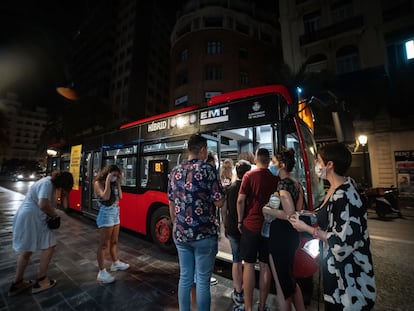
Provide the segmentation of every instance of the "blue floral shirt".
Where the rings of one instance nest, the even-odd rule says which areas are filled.
[[[194,159],[183,163],[172,170],[170,174],[170,178],[168,188],[168,196],[170,201],[174,203],[176,216],[174,230],[174,238],[179,242],[189,242],[203,239],[212,236],[217,236],[219,224],[216,214],[216,208],[213,202],[220,200],[225,197],[225,191],[221,183],[216,170],[213,166],[201,160]]]

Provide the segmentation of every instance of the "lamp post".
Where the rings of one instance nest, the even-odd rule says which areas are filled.
[[[368,179],[368,167],[367,160],[366,147],[368,139],[369,138],[365,135],[362,134],[358,136],[358,142],[362,145],[363,151],[363,173],[364,171],[363,180],[363,184],[364,188],[368,187],[369,184]]]

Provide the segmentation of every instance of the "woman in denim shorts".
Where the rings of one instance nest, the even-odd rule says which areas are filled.
[[[117,245],[120,227],[119,208],[119,201],[122,197],[121,180],[121,172],[118,166],[114,165],[108,165],[101,170],[94,179],[94,191],[95,195],[98,200],[99,212],[96,222],[100,232],[99,237],[99,246],[97,252],[97,260],[100,269],[97,278],[97,282],[107,283],[111,283],[116,279],[105,269],[104,262],[104,254],[108,247],[113,262],[110,268],[112,272],[120,270],[125,270],[129,268],[129,264],[123,262],[119,260],[117,252]]]

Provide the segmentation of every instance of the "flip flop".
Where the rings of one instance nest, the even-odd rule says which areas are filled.
[[[29,288],[33,286],[34,282],[35,281],[29,280],[21,280],[21,281],[16,283],[12,283],[12,284],[8,292],[8,295],[9,297],[14,296]]]
[[[33,285],[32,290],[32,294],[36,294],[51,288],[55,286],[57,282],[56,280],[49,280],[49,283],[47,284],[41,284],[39,283],[47,278],[45,277],[38,279],[36,283]]]

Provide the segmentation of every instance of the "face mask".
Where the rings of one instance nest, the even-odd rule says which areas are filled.
[[[326,167],[322,167],[319,163],[316,163],[315,170],[316,175],[320,178],[325,179],[326,179]]]
[[[116,182],[117,180],[117,176],[113,176],[111,180],[111,182]]]
[[[269,169],[271,173],[275,176],[278,176],[279,174],[279,169],[278,167],[274,165],[270,165]]]

